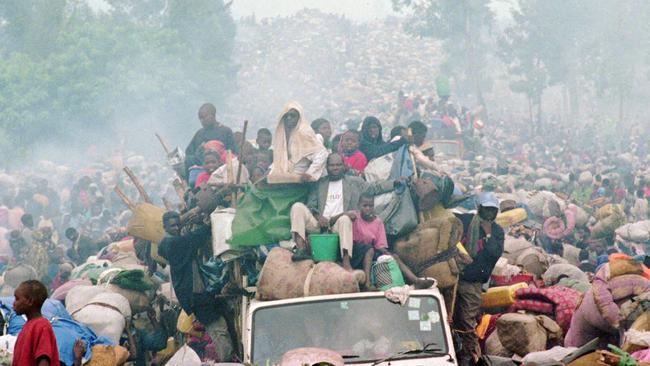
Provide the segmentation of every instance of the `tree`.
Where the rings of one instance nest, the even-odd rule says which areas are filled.
[[[393,5],[396,10],[406,10],[411,12],[407,27],[409,31],[417,35],[433,37],[442,41],[443,48],[446,53],[445,61],[441,67],[442,73],[452,73],[467,78],[467,83],[474,90],[478,104],[485,107],[482,88],[483,67],[486,63],[489,41],[489,33],[495,18],[489,6],[490,0],[393,0]]]
[[[509,74],[511,90],[526,95],[529,105],[530,120],[533,121],[533,106],[537,106],[537,126],[542,123],[542,98],[544,90],[549,86],[550,78],[550,73],[546,65],[548,55],[554,46],[545,36],[544,29],[544,19],[537,2],[529,1],[522,1],[518,10],[513,11],[513,25],[506,29],[499,40],[497,54],[507,67]]]
[[[598,20],[598,26],[592,33],[592,57],[587,60],[585,76],[591,81],[599,95],[607,95],[612,102],[617,101],[619,123],[625,121],[625,101],[630,98],[637,88],[642,81],[650,50],[650,4],[645,1],[623,1],[610,3],[606,2],[594,9],[595,16]]]
[[[180,3],[168,1],[169,10],[159,12],[151,0],[151,17],[140,7],[138,11],[128,5],[144,4],[137,1],[119,0],[119,6],[106,13],[96,13],[89,9],[84,1],[68,0],[10,0],[0,3],[0,108],[0,149],[6,165],[27,156],[32,146],[55,141],[83,145],[88,144],[77,140],[80,133],[95,133],[97,137],[109,138],[116,131],[130,128],[133,134],[133,123],[138,120],[157,121],[159,126],[178,125],[177,132],[188,130],[180,123],[196,113],[197,104],[207,100],[222,103],[234,88],[235,71],[231,58],[235,30],[229,8],[221,1],[203,2],[216,8],[210,15],[192,24],[188,14],[184,21],[170,21]],[[62,16],[47,24],[33,24],[43,14],[52,11]],[[194,29],[198,24],[205,35],[196,34]]]
[[[0,4],[0,28],[6,36],[10,50],[27,53],[37,56],[43,56],[51,52],[63,28],[66,14],[66,0],[2,0]]]

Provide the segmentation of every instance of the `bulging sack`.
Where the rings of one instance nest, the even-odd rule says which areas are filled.
[[[293,262],[291,258],[292,254],[289,250],[277,247],[271,250],[268,255],[265,263],[260,273],[257,288],[257,298],[260,300],[276,300],[300,297],[303,295],[305,281],[309,272],[314,265],[313,260],[305,260],[297,262]]]
[[[303,296],[311,296],[326,295],[348,293],[355,293],[360,291],[359,284],[365,280],[365,275],[363,271],[356,270],[351,272],[344,269],[339,265],[333,262],[320,262],[313,267],[307,277],[305,283]]]
[[[38,277],[35,269],[31,266],[22,263],[18,263],[18,264],[11,266],[5,271],[4,278],[4,284],[9,286],[13,288],[17,288],[22,282],[29,280],[37,279]]]
[[[106,306],[97,304],[88,304],[76,313],[72,315],[73,319],[89,327],[99,336],[103,336],[118,344],[125,326],[126,322],[124,317],[118,310],[110,308]]]
[[[260,275],[257,287],[257,299],[262,300],[276,300],[310,296],[358,292],[360,283],[366,279],[362,271],[349,272],[334,262],[321,262],[316,264],[311,260],[305,260],[294,263],[291,258],[291,252],[282,248],[274,248],[269,254]]]
[[[463,226],[459,219],[454,216],[448,216],[426,221],[418,225],[417,229],[405,239],[398,241],[395,245],[396,254],[419,276],[432,277],[436,279],[439,288],[446,288],[454,285],[457,281],[457,276],[459,269],[456,258],[457,254],[456,244],[460,241],[463,231]]]
[[[497,321],[497,332],[500,341],[506,349],[516,354],[522,356],[534,352],[546,350],[546,346],[548,338],[546,331],[535,316],[527,314],[513,313],[508,313],[502,315]]]
[[[109,291],[121,295],[128,300],[132,313],[138,313],[146,311],[149,306],[150,302],[149,298],[146,293],[138,291],[125,289],[115,285],[110,284],[105,288]]]
[[[134,207],[132,219],[127,223],[127,232],[131,235],[151,242],[151,257],[158,263],[168,265],[167,261],[158,254],[158,246],[165,234],[162,224],[162,217],[166,210],[148,203],[139,203]]]

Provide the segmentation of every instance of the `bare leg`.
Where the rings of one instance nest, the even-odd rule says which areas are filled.
[[[366,277],[365,282],[365,284],[366,288],[370,288],[371,284],[370,278],[370,274],[372,263],[372,262],[374,255],[374,249],[370,248],[366,253],[364,257],[363,265],[363,269]]]
[[[292,236],[293,240],[296,244],[296,246],[300,249],[305,249],[306,247],[306,242],[298,233],[294,232],[292,232]]]
[[[343,255],[342,260],[343,268],[349,271],[352,271],[353,269],[351,265],[351,259],[349,253],[347,249],[343,249]]]

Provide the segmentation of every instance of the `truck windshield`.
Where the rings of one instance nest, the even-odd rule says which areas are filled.
[[[444,327],[442,322],[439,301],[433,296],[412,296],[405,306],[391,303],[383,297],[361,298],[322,301],[276,306],[257,309],[253,314],[252,327],[252,346],[251,353],[252,363],[260,365],[279,363],[283,354],[290,350],[303,347],[314,347],[330,349],[339,353],[346,359],[346,363],[366,362],[381,359],[397,353],[420,348],[428,344],[433,344],[431,348],[444,353],[448,352]],[[427,357],[421,353],[411,357]]]

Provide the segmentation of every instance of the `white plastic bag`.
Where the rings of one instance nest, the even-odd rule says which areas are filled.
[[[214,256],[218,256],[226,252],[231,249],[229,244],[227,242],[232,236],[232,223],[234,219],[236,210],[233,208],[216,209],[210,216],[212,232],[212,244]]]
[[[193,350],[187,345],[183,345],[166,364],[166,366],[201,366],[201,360],[194,350]]]

